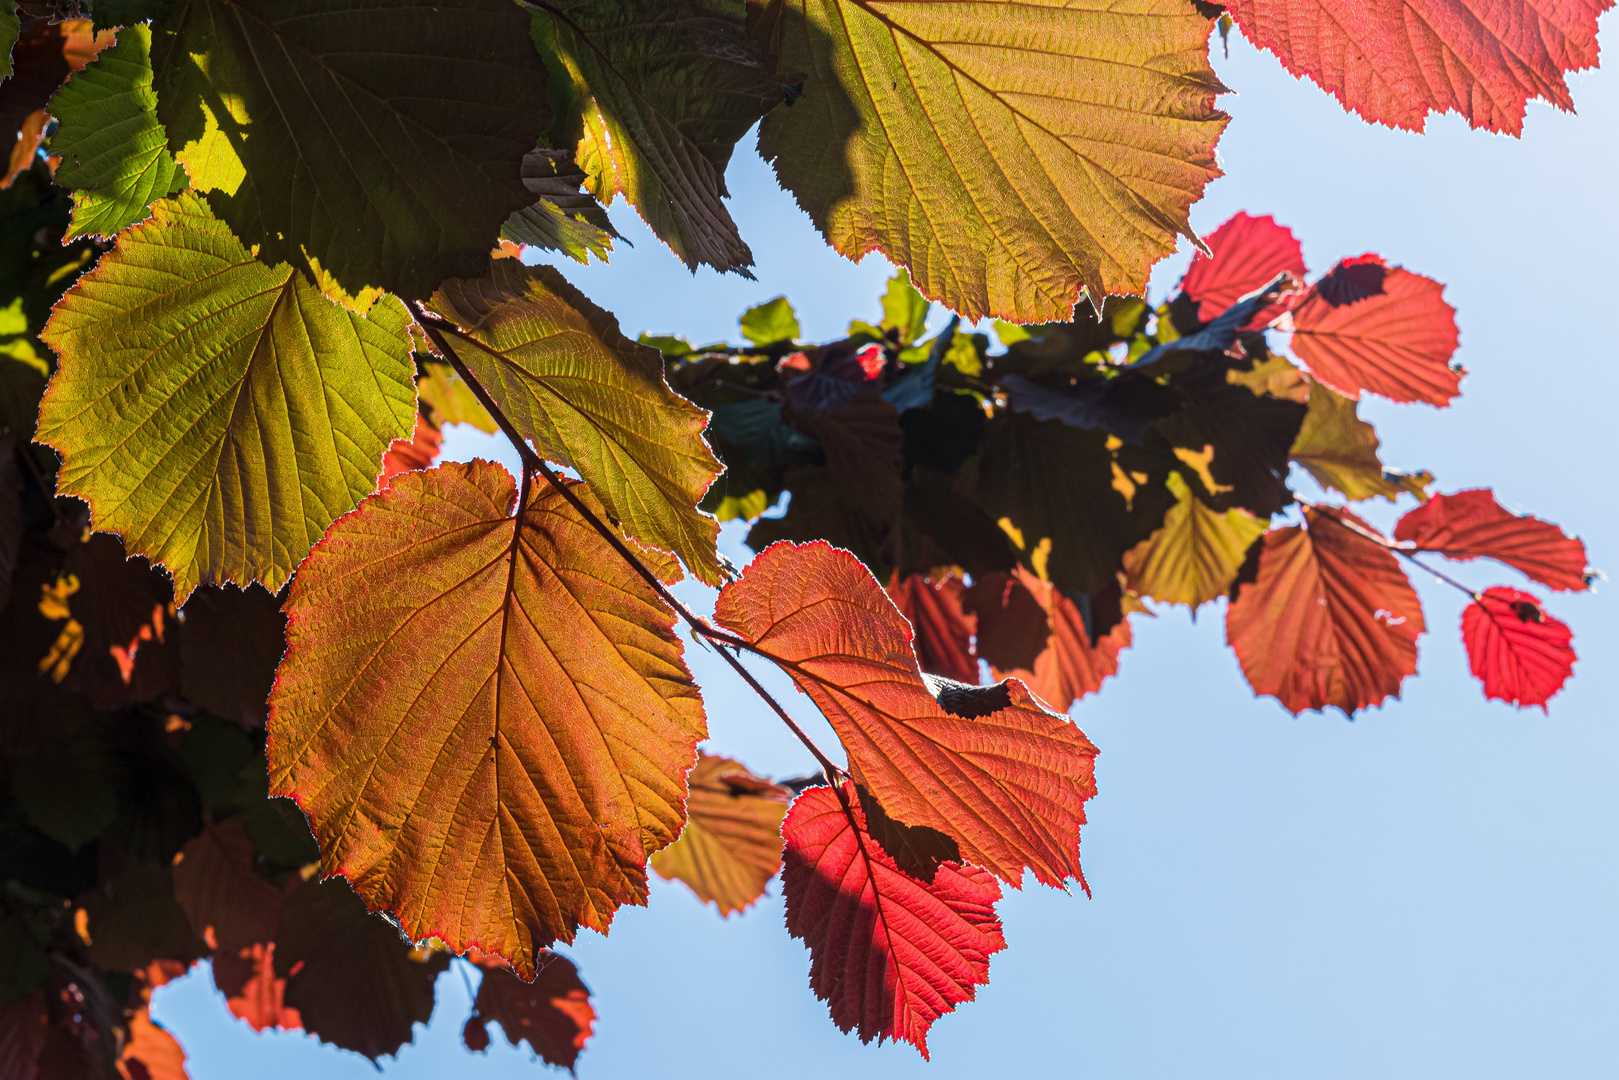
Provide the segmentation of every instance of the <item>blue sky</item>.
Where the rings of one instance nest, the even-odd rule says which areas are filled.
[[[1338,715],[1291,718],[1271,699],[1254,699],[1223,641],[1221,612],[1139,619],[1119,677],[1073,713],[1103,752],[1082,849],[1094,899],[1031,886],[1001,904],[1009,948],[994,959],[988,988],[933,1029],[929,1065],[908,1046],[867,1047],[837,1031],[807,987],[808,953],[785,933],[778,889],[746,915],[722,921],[681,887],[655,882],[650,908],[622,910],[609,938],[586,934],[569,950],[595,994],[598,1033],[579,1063],[584,1080],[703,1077],[761,1072],[780,1077],[1364,1078],[1612,1077],[1619,1074],[1619,738],[1614,706],[1619,622],[1612,588],[1548,603],[1575,631],[1581,663],[1548,717],[1484,702],[1459,645],[1460,597],[1421,581],[1430,629],[1403,700],[1349,722]],[[1234,119],[1219,149],[1225,171],[1191,218],[1206,233],[1237,209],[1273,214],[1302,240],[1312,271],[1367,250],[1445,282],[1460,323],[1464,397],[1449,411],[1371,403],[1388,464],[1433,470],[1442,491],[1493,485],[1504,503],[1548,518],[1585,537],[1594,563],[1619,571],[1613,486],[1615,371],[1611,266],[1619,241],[1613,198],[1619,167],[1619,72],[1572,76],[1577,117],[1532,104],[1521,141],[1476,132],[1445,116],[1420,137],[1367,125],[1233,36],[1229,61],[1215,56]],[[788,294],[810,339],[839,337],[851,317],[872,318],[888,266],[872,257],[856,267],[831,252],[749,149],[731,167],[732,210],[758,258],[758,282],[685,271],[621,205],[613,218],[633,243],[605,266],[563,271],[634,334],[645,329],[709,340],[736,336],[735,316],[751,304]],[[371,1064],[298,1035],[258,1036],[229,1017],[204,971],[160,991],[153,1011],[186,1045],[193,1079],[375,1076]],[[455,968],[441,980],[435,1020],[383,1072],[392,1078],[529,1076],[545,1071],[499,1041],[487,1055],[466,1055],[458,1042],[469,999]],[[776,775],[807,771],[806,754],[716,661],[697,655],[715,748]],[[1459,576],[1476,585],[1521,584],[1511,572],[1463,563]],[[1160,296],[1185,266],[1185,250],[1156,274]],[[499,448],[463,435],[449,444],[462,457]],[[736,531],[726,531],[731,556],[745,560]],[[1610,43],[1619,19],[1602,20]]]

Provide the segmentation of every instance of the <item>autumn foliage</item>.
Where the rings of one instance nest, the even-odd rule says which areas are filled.
[[[875,4],[860,0],[472,0],[448,6],[279,0],[0,1],[0,121],[12,142],[0,220],[0,1076],[179,1080],[185,1052],[151,1017],[152,994],[203,960],[230,1013],[256,1030],[300,1030],[376,1061],[411,1041],[453,956],[480,979],[461,1037],[472,1052],[504,1040],[571,1071],[592,1035],[596,1006],[561,944],[650,899],[653,872],[728,915],[749,909],[779,876],[788,932],[809,948],[810,986],[844,1032],[926,1048],[931,1025],[976,995],[1005,939],[996,906],[1006,886],[1090,887],[1079,858],[1099,750],[1067,713],[1121,671],[1137,621],[1174,606],[1218,612],[1247,683],[1291,712],[1370,709],[1400,695],[1428,627],[1412,570],[1466,593],[1460,636],[1486,698],[1545,709],[1573,673],[1572,634],[1538,591],[1455,579],[1443,561],[1507,568],[1543,592],[1585,591],[1593,578],[1582,542],[1480,489],[1440,493],[1430,473],[1389,468],[1361,406],[1369,398],[1444,409],[1461,393],[1457,322],[1441,283],[1375,253],[1351,254],[1312,276],[1297,237],[1271,217],[1239,213],[1201,239],[1188,226],[1226,120],[1208,58],[1211,23],[1241,31],[1370,120],[1411,129],[1450,109],[1476,127],[1516,134],[1530,98],[1571,108],[1564,74],[1596,64],[1595,21],[1608,2],[1354,5],[1305,0]],[[753,258],[725,204],[726,162],[755,125],[759,150],[834,248],[853,259],[878,250],[903,269],[842,339],[808,342],[786,297],[741,314],[741,344],[626,333],[552,262],[608,260],[619,238],[605,209],[622,196],[684,264],[746,274]],[[687,648],[713,649],[803,743],[812,774],[778,782],[713,749]],[[453,423],[509,438],[523,466],[436,461]],[[754,673],[780,670],[832,726],[838,745],[818,746]],[[1184,238],[1198,250],[1169,296],[1146,297],[1147,275]],[[687,575],[718,590],[712,619],[693,614],[669,589]],[[739,569],[717,547],[727,521],[757,555]]]

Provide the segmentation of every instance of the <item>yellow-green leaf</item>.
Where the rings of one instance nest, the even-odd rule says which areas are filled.
[[[1306,417],[1290,451],[1290,459],[1304,467],[1323,487],[1339,491],[1354,502],[1380,496],[1392,502],[1404,491],[1426,502],[1426,488],[1434,478],[1427,472],[1409,474],[1386,469],[1378,456],[1380,442],[1372,425],[1358,418],[1356,402],[1319,383],[1310,383]]]
[[[1213,150],[1227,118],[1213,103],[1223,88],[1207,63],[1208,21],[1184,0],[960,0],[787,0],[776,5],[759,30],[780,47],[780,70],[807,73],[802,98],[764,118],[759,149],[835,248],[853,260],[876,248],[909,269],[918,289],[973,320],[987,313],[1018,322],[1067,321],[1083,284],[1094,298],[1107,293],[1142,293],[1153,262],[1173,251],[1177,235],[1190,235],[1186,213],[1218,171]]]
[[[374,486],[389,441],[409,437],[416,408],[404,306],[388,296],[363,317],[331,301],[288,265],[268,267],[253,257],[195,193],[155,203],[152,218],[124,234],[117,246],[60,301],[41,338],[59,353],[59,366],[42,403],[38,437],[63,455],[58,489],[90,503],[95,528],[121,533],[129,550],[166,565],[175,578],[177,604],[198,584],[261,580],[274,592],[329,525]]]
[[[1160,601],[1197,607],[1226,593],[1242,565],[1249,546],[1266,530],[1267,524],[1240,507],[1218,513],[1195,496],[1178,472],[1170,473],[1166,485],[1177,501],[1165,515],[1164,526],[1122,556],[1129,586],[1138,593]]]
[[[436,361],[428,361],[422,364],[422,373],[416,385],[421,402],[431,410],[431,421],[439,426],[454,423],[466,423],[488,434],[493,434],[498,430],[498,426],[470,388],[448,364]]]

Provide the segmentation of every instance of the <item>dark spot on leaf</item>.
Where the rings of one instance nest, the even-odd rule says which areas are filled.
[[[1340,263],[1316,283],[1316,290],[1328,304],[1334,307],[1340,307],[1374,296],[1383,294],[1387,269],[1379,262],[1345,262]]]
[[[1542,612],[1536,605],[1528,601],[1516,600],[1511,603],[1512,611],[1522,623],[1538,623],[1542,621]]]

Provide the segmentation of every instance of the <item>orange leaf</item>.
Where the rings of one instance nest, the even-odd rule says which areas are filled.
[[[471,1015],[463,1028],[463,1041],[470,1050],[481,1051],[489,1047],[488,1023],[497,1021],[512,1047],[526,1041],[533,1053],[549,1064],[572,1071],[580,1054],[591,1036],[595,1015],[588,990],[570,959],[547,951],[536,961],[536,978],[531,982],[525,982],[503,967],[485,966]]]
[[[530,974],[535,950],[584,926],[605,932],[620,904],[646,902],[646,858],[675,839],[684,821],[685,778],[705,729],[701,700],[682,658],[671,611],[556,491],[544,486],[529,498],[520,520],[510,515],[519,495],[510,475],[498,465],[479,461],[402,474],[332,526],[300,569],[286,605],[289,647],[271,700],[269,752],[273,793],[295,797],[311,819],[327,872],[345,875],[371,907],[394,909],[413,940],[436,936],[458,952],[476,944]],[[574,483],[574,494],[603,515],[589,488]],[[672,557],[645,555],[652,565],[675,575]]]
[[[964,582],[952,572],[939,581],[915,573],[901,579],[896,570],[887,590],[900,612],[912,624],[915,650],[922,670],[961,682],[976,685],[979,681],[978,657],[972,644],[977,619],[963,609]]]
[[[718,596],[715,618],[781,664],[830,721],[846,748],[852,773],[892,817],[906,825],[931,827],[958,841],[962,858],[985,866],[1014,886],[1028,867],[1043,884],[1081,877],[1078,844],[1085,803],[1094,793],[1093,746],[1076,725],[1045,710],[1020,680],[979,688],[921,675],[911,643],[911,629],[866,568],[849,552],[818,542],[804,545],[777,543],[760,555]]]
[[[234,954],[216,953],[211,964],[215,985],[226,998],[227,1005],[232,1014],[245,1021],[256,1031],[271,1029],[299,1030],[303,1025],[299,1010],[285,1006],[286,979],[277,976],[274,967],[275,943],[266,941],[241,949]]]
[[[1239,589],[1227,612],[1227,637],[1255,693],[1273,695],[1292,713],[1334,706],[1348,714],[1398,695],[1403,678],[1416,672],[1416,640],[1425,628],[1420,601],[1392,553],[1357,530],[1376,531],[1345,510],[1305,509],[1306,525],[1269,530],[1261,541],[1257,578]]]
[[[832,1018],[842,1031],[857,1030],[862,1041],[893,1039],[912,1042],[927,1059],[926,1035],[934,1020],[975,996],[975,988],[987,982],[990,956],[1006,947],[995,906],[1002,894],[998,884],[985,870],[953,861],[939,862],[928,881],[904,874],[866,829],[866,820],[851,785],[845,784],[843,800],[829,787],[814,787],[801,794],[789,810],[783,830],[786,841],[784,885],[789,933],[805,942],[812,954],[810,986],[829,1005]]]
[[[1478,597],[1463,611],[1462,632],[1473,674],[1483,683],[1486,698],[1503,700],[1519,706],[1536,705],[1546,712],[1546,704],[1572,675],[1572,666],[1577,657],[1571,645],[1573,635],[1565,624],[1547,614],[1532,595],[1510,588],[1494,586]]]
[[[1489,489],[1471,489],[1447,495],[1438,495],[1404,515],[1395,526],[1394,537],[1424,551],[1432,551],[1456,560],[1490,558],[1517,569],[1531,579],[1553,589],[1577,591],[1588,588],[1585,544],[1567,536],[1558,526],[1531,516],[1514,514],[1500,506]]]
[[[755,775],[735,760],[703,753],[688,778],[687,825],[677,842],[652,856],[651,866],[662,878],[682,880],[702,901],[715,903],[722,915],[743,911],[756,901],[781,865],[780,825],[791,793],[787,789]]]
[[[1292,312],[1294,331],[1291,348],[1316,379],[1356,401],[1363,390],[1403,403],[1420,401],[1443,408],[1458,395],[1461,373],[1448,365],[1459,341],[1454,310],[1443,298],[1443,284],[1399,267],[1385,269],[1374,263],[1356,263],[1356,267],[1376,266],[1384,271],[1369,295],[1364,287],[1342,292],[1333,289],[1343,264],[1316,284]]]
[[[378,487],[385,485],[395,476],[402,472],[429,468],[440,453],[442,432],[418,413],[411,440],[393,439],[382,458],[381,472],[378,479]]]
[[[1117,672],[1119,653],[1131,644],[1132,632],[1127,618],[1123,617],[1093,645],[1085,627],[1085,621],[1076,604],[1048,582],[1044,582],[1021,566],[1016,571],[1020,581],[1045,611],[1052,629],[1045,648],[1035,660],[1032,671],[1019,670],[996,675],[1012,674],[1025,680],[1032,691],[1052,708],[1066,713],[1075,701],[1099,690],[1103,682]]]
[[[187,1080],[184,1051],[174,1037],[160,1025],[152,1021],[147,1008],[140,1008],[130,1020],[128,1034],[118,1063],[119,1071],[126,1080]]]
[[[1269,215],[1254,217],[1239,211],[1204,239],[1214,257],[1197,253],[1181,282],[1182,291],[1198,303],[1198,319],[1204,323],[1211,322],[1239,299],[1270,283],[1280,272],[1287,271],[1302,279],[1306,268],[1301,246],[1288,228],[1280,225]],[[1265,326],[1283,310],[1283,305],[1273,305],[1251,319],[1249,325]]]

